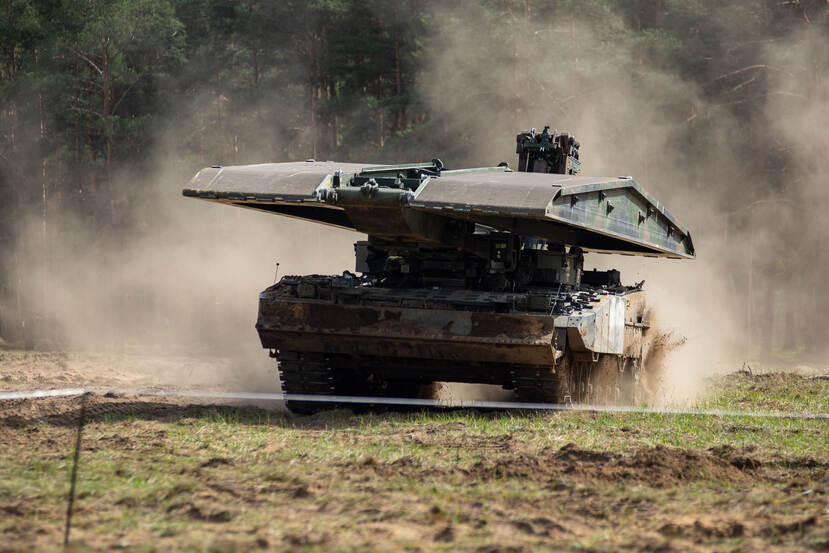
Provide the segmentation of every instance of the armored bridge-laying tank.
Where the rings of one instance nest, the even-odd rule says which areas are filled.
[[[262,344],[277,360],[283,391],[292,394],[416,397],[421,385],[438,381],[494,384],[515,390],[520,400],[534,402],[628,403],[635,400],[643,368],[643,337],[648,327],[642,285],[623,286],[618,271],[583,270],[584,251],[676,258],[694,258],[691,236],[667,210],[629,177],[608,178],[579,176],[578,143],[570,136],[545,129],[517,134],[518,172],[506,166],[447,170],[440,161],[389,166],[314,161],[206,168],[198,173],[183,195],[321,223],[366,234],[368,239],[356,242],[356,271],[334,276],[286,276],[260,294],[257,329]],[[289,401],[288,408],[296,412],[312,412],[323,404]]]

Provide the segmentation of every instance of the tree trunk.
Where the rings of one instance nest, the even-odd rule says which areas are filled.
[[[40,260],[42,265],[41,269],[40,296],[40,312],[46,316],[47,301],[46,303],[48,285],[47,276],[51,274],[50,267],[49,242],[48,235],[47,170],[47,157],[44,148],[46,137],[44,104],[42,91],[38,89],[38,106],[39,124],[41,179],[41,251]]]
[[[311,157],[315,159],[318,157],[316,112],[317,108],[316,100],[315,77],[315,70],[316,66],[314,52],[314,40],[313,33],[309,31],[306,34],[307,78],[308,111],[309,115],[309,125],[311,140]]]
[[[260,73],[258,55],[258,49],[255,44],[252,47],[252,58],[253,80],[253,87],[258,89],[260,84]]]
[[[394,126],[396,131],[402,131],[405,127],[405,108],[402,99],[402,72],[401,63],[400,40],[399,11],[399,5],[395,4],[394,11],[394,22],[395,26],[394,37],[395,83],[396,102],[395,113],[395,119]]]
[[[337,127],[337,119],[336,114],[332,109],[329,123],[330,137],[330,148],[331,154],[335,152],[338,146]],[[333,82],[329,82],[328,87],[328,97],[329,101],[336,96],[336,91]]]
[[[218,142],[213,155],[218,157],[217,163],[226,165],[227,161],[225,158],[225,139],[224,122],[222,104],[222,79],[221,72],[216,72],[216,79],[216,124],[218,132]]]
[[[100,39],[101,51],[101,68],[102,110],[101,114],[104,121],[105,135],[104,158],[104,175],[109,194],[109,210],[110,222],[113,230],[118,219],[116,211],[116,189],[112,177],[112,163],[114,136],[113,108],[114,100],[111,71],[111,55],[107,37]]]

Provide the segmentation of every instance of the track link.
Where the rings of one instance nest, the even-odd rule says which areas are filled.
[[[581,356],[572,360],[568,374],[569,378],[568,385],[574,403],[601,405],[633,405],[637,400],[638,374],[639,360],[624,358],[615,355],[601,354],[597,360]]]
[[[288,351],[281,350],[276,354],[280,381],[284,392],[293,394],[380,397],[417,397],[420,385],[416,380],[378,378],[372,371],[353,359],[349,361],[345,357],[319,353]],[[322,402],[292,401],[285,402],[288,409],[296,414],[311,414],[323,410],[337,408],[343,405]],[[372,405],[362,406],[348,403],[347,407],[353,410],[376,407]]]
[[[512,383],[520,401],[566,404],[572,403],[602,405],[633,405],[638,399],[640,360],[620,357],[613,355],[601,354],[597,360],[581,355],[577,357],[571,356],[561,362],[555,369],[542,367],[517,367],[511,370]]]
[[[513,386],[520,401],[538,403],[562,403],[567,400],[563,397],[560,375],[548,367],[517,367],[510,370]]]
[[[334,395],[338,393],[335,373],[329,358],[325,354],[317,353],[285,351],[280,350],[277,355],[277,361],[279,376],[283,392],[294,394],[323,395]],[[290,411],[300,414],[311,414],[324,409],[332,409],[334,405],[316,402],[289,401],[285,404]]]
[[[569,355],[555,367],[514,366],[510,370],[510,381],[520,401],[534,403],[613,405],[633,405],[638,399],[640,360],[603,354],[595,361],[589,355]],[[377,377],[367,360],[357,360],[320,353],[285,351],[280,350],[277,354],[279,375],[283,391],[290,394],[380,397],[417,397],[420,384],[415,380],[402,380]],[[291,400],[287,402],[287,409],[298,414],[311,414],[323,410],[337,408],[339,404]],[[359,407],[348,405],[353,409]]]

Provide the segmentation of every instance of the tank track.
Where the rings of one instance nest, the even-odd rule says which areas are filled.
[[[559,403],[563,401],[560,375],[545,366],[535,368],[514,368],[510,371],[512,384],[519,401],[535,403]]]
[[[285,351],[280,350],[277,356],[277,365],[283,392],[293,394],[324,395],[337,395],[336,376],[330,360],[325,354],[317,353]],[[286,406],[292,412],[299,414],[311,414],[326,408],[333,408],[334,406],[317,402],[287,401]]]
[[[380,397],[417,397],[419,388],[418,381],[378,379],[370,371],[366,372],[355,369],[354,362],[348,363],[345,358],[321,353],[286,351],[281,350],[276,354],[279,376],[283,392],[293,394]],[[323,410],[344,407],[357,411],[379,407],[375,405],[344,404],[290,400],[286,402],[286,408],[297,414],[312,414]]]
[[[600,354],[597,361],[582,357],[572,361],[569,373],[569,385],[572,395],[572,401],[576,403],[608,405],[631,405],[637,401],[638,376],[638,360],[606,354]]]
[[[621,359],[614,355],[601,354],[596,362],[591,358],[570,358],[560,363],[555,372],[544,367],[532,368],[516,368],[511,371],[512,384],[518,396],[518,401],[566,404],[630,405],[638,401],[640,360],[636,359]]]
[[[582,356],[576,357],[569,356],[554,370],[550,367],[515,366],[510,372],[512,386],[521,402],[569,404],[634,404],[638,399],[639,377],[641,361],[637,359],[622,359],[612,355],[600,355],[598,360]],[[292,394],[364,396],[371,397],[416,397],[416,381],[376,380],[371,372],[367,375],[348,366],[342,366],[344,360],[321,353],[281,351],[277,354],[279,375],[283,391]],[[288,410],[298,414],[312,414],[322,410],[346,406],[353,409],[355,405],[342,405],[330,403],[291,400],[286,403]],[[368,404],[357,408],[378,408]]]

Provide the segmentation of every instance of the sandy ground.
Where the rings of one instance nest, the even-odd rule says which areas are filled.
[[[254,350],[255,356],[189,355],[151,352],[145,353],[38,352],[0,349],[0,390],[9,391],[88,387],[102,392],[108,389],[196,391],[221,391],[277,393],[281,391],[277,374],[275,361],[269,358],[265,350]],[[444,400],[479,399],[497,401],[511,401],[515,399],[514,393],[493,385],[441,383],[423,391]],[[273,409],[285,409],[282,402],[269,403],[239,400],[228,404],[237,405],[250,405]]]
[[[247,392],[280,392],[275,362],[268,358],[266,350],[258,350],[251,359],[218,355],[187,355],[171,353],[112,353],[23,351],[0,349],[0,390],[19,390],[79,387],[192,390],[227,390]]]

